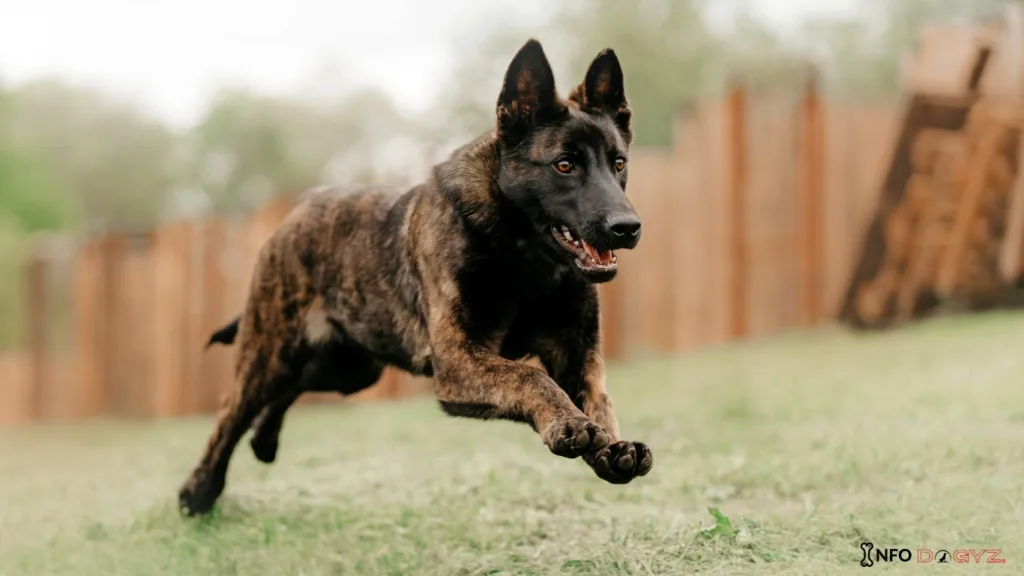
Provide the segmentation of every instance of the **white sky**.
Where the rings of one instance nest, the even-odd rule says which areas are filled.
[[[308,83],[313,71],[332,63],[341,71],[340,82],[352,86],[376,84],[394,96],[399,104],[411,110],[427,105],[435,94],[437,80],[444,72],[457,36],[485,11],[502,10],[504,24],[521,28],[526,36],[543,8],[546,0],[357,0],[0,0],[0,83],[15,84],[46,76],[92,85],[131,99],[156,116],[181,127],[196,121],[214,90],[223,83],[243,84],[265,92],[291,92]],[[853,6],[856,0],[754,0],[753,4],[768,20],[784,27],[807,15],[833,12]]]

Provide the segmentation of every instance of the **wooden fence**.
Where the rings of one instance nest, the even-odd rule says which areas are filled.
[[[834,316],[877,196],[878,182],[895,128],[893,109],[821,102],[813,88],[802,96],[749,96],[737,88],[726,99],[703,102],[678,116],[673,148],[635,150],[631,156],[629,194],[645,226],[638,250],[620,255],[620,277],[601,287],[605,354],[614,361],[645,351],[672,353],[813,324]],[[175,222],[142,236],[111,235],[83,244],[48,249],[29,262],[25,270],[25,346],[0,355],[0,423],[105,415],[161,417],[211,412],[230,385],[234,347],[202,350],[209,333],[241,311],[250,273],[259,248],[291,206],[279,199],[244,219]],[[356,400],[417,394],[426,391],[430,383],[392,370]]]

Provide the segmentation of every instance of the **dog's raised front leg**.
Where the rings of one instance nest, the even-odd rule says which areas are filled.
[[[599,451],[587,454],[583,457],[599,477],[611,483],[624,484],[636,477],[646,475],[653,466],[653,457],[649,448],[643,443],[622,440],[612,401],[606,387],[605,363],[600,351],[599,319],[596,294],[590,290],[571,299],[575,306],[566,306],[560,310],[551,312],[548,318],[557,321],[552,325],[551,336],[541,339],[537,351],[540,360],[557,383],[586,415],[609,434],[609,446]]]
[[[462,332],[452,325],[435,326],[432,331],[434,335],[434,378],[437,395],[443,410],[450,415],[482,419],[503,419],[528,423],[554,454],[569,458],[598,452],[608,446],[609,434],[586,416],[542,369],[530,365],[505,359],[483,346],[468,342]]]
[[[582,411],[609,432],[611,436],[609,446],[596,453],[585,455],[585,459],[599,477],[609,482],[620,484],[630,482],[634,477],[647,475],[653,464],[653,457],[649,448],[643,443],[622,440],[611,399],[606,389],[606,381],[604,359],[596,349],[587,350],[586,358],[581,371],[573,370],[578,374],[582,372],[581,383],[577,401],[582,405]],[[567,375],[566,379],[571,380],[572,376]]]
[[[561,387],[566,390],[583,413],[608,433],[610,442],[604,449],[584,455],[584,459],[594,470],[599,477],[611,483],[622,484],[630,482],[634,477],[646,475],[653,466],[653,457],[649,448],[643,443],[622,440],[612,401],[606,389],[604,359],[595,348],[589,348],[578,353],[570,349],[547,347],[541,352],[541,359]]]

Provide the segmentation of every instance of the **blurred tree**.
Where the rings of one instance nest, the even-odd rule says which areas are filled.
[[[310,127],[322,131],[323,142],[317,146],[331,155],[320,174],[321,180],[327,183],[338,184],[373,181],[385,183],[404,184],[423,175],[413,173],[420,160],[418,155],[431,133],[426,121],[413,118],[402,112],[387,93],[377,87],[367,87],[350,93],[321,109],[324,120],[320,127]]]
[[[431,138],[439,147],[450,148],[495,126],[495,109],[505,71],[515,52],[525,43],[526,35],[518,31],[492,26],[476,30],[480,37],[462,39],[462,42],[473,43],[479,47],[471,51],[457,51],[458,57],[455,67],[450,77],[445,79],[436,112],[430,117]],[[564,86],[558,85],[561,92],[566,91]],[[548,51],[549,59],[553,55]]]
[[[441,100],[448,111],[439,124],[439,131],[457,129],[460,134],[475,133],[491,128],[496,97],[506,65],[528,36],[538,36],[544,45],[564,96],[583,79],[587,66],[601,49],[613,47],[626,70],[626,92],[634,109],[634,124],[638,146],[669,146],[672,132],[672,119],[681,105],[720,91],[730,71],[743,75],[747,83],[761,89],[791,83],[804,77],[807,67],[803,57],[768,27],[741,12],[731,23],[730,31],[714,31],[708,21],[708,3],[703,0],[643,0],[635,2],[612,0],[576,0],[563,4],[546,25],[531,31],[486,27],[479,32],[479,49],[460,52],[461,60]]]
[[[863,0],[852,15],[839,18],[813,19],[805,23],[796,42],[798,46],[816,55],[821,64],[826,86],[831,94],[845,97],[889,99],[897,95],[900,88],[903,58],[912,48],[921,27],[930,21],[945,21],[964,18],[973,18],[999,12],[1009,0]]]
[[[175,136],[162,124],[146,117],[127,105],[94,91],[48,81],[28,84],[12,92],[10,100],[8,141],[17,148],[38,158],[41,166],[48,174],[67,213],[79,217],[79,222],[89,227],[104,228],[141,229],[154,224],[163,201],[179,175],[174,160]]]
[[[741,11],[733,14],[728,33],[722,35],[725,44],[726,66],[729,74],[733,74],[740,78],[747,87],[754,90],[775,91],[802,88],[811,71],[811,62],[806,53],[794,46],[776,31],[751,15],[749,11]]]
[[[43,230],[60,230],[69,223],[69,215],[64,202],[57,194],[57,188],[39,160],[26,151],[19,150],[4,142],[0,142],[0,211],[11,225],[15,225],[23,232],[33,232]]]
[[[294,98],[268,97],[241,90],[226,90],[216,98],[207,114],[191,134],[189,141],[192,181],[208,195],[215,211],[251,209],[276,194],[297,191],[322,182],[342,184],[355,181],[387,178],[388,174],[380,172],[388,160],[387,147],[403,137],[418,138],[422,132],[420,127],[402,114],[386,94],[374,87],[331,99],[320,97],[313,101]],[[407,167],[410,161],[407,155],[401,159]]]
[[[671,142],[672,118],[680,106],[719,89],[727,76],[728,43],[709,28],[701,0],[644,0],[632,2],[613,0],[589,0],[567,3],[563,13],[552,21],[559,37],[573,40],[568,47],[568,60],[574,85],[582,81],[586,68],[599,51],[608,47],[614,48],[625,70],[626,93],[634,110],[634,126],[637,146],[667,146]]]
[[[69,214],[63,199],[59,197],[57,187],[39,158],[28,151],[17,148],[11,140],[11,96],[0,91],[0,211],[8,228],[15,228],[21,232],[32,232],[42,230],[57,230],[68,224]]]
[[[27,151],[16,148],[10,141],[10,95],[0,91],[0,350],[16,344],[20,334],[21,290],[21,277],[20,272],[28,242],[28,233],[44,230],[56,230],[68,224],[67,212],[54,184],[40,161]]]
[[[626,71],[626,91],[635,111],[634,120],[637,143],[641,145],[667,145],[671,134],[671,117],[682,102],[697,98],[708,85],[724,78],[722,43],[706,26],[699,0],[645,0],[637,2],[624,2],[613,0],[578,0],[561,5],[548,24],[530,32],[511,29],[481,29],[479,49],[459,52],[462,57],[442,101],[449,110],[442,127],[474,134],[492,127],[495,103],[505,69],[515,52],[529,36],[536,36],[543,43],[559,83],[558,87],[563,96],[583,80],[587,66],[600,50],[613,46]]]
[[[502,74],[513,52],[530,36],[537,36],[544,43],[563,94],[581,80],[587,65],[601,48],[614,47],[626,71],[627,93],[634,108],[637,145],[668,146],[672,129],[671,118],[682,104],[719,92],[729,74],[736,74],[756,90],[801,86],[812,60],[817,63],[830,93],[859,98],[890,98],[899,90],[901,62],[925,22],[983,15],[999,10],[1007,0],[864,0],[848,15],[807,20],[792,33],[776,31],[757,18],[753,0],[732,0],[714,5],[708,0],[639,0],[631,3],[612,0],[570,0],[551,13],[548,24],[526,32],[496,24],[477,28],[478,49],[459,52],[458,66],[441,100],[447,113],[439,116],[436,132],[478,133],[493,126],[493,109]],[[709,20],[712,7],[717,15],[725,15],[724,26],[714,27]]]
[[[307,118],[312,112],[301,106],[284,100],[261,96],[242,90],[225,90],[216,97],[206,115],[190,135],[191,179],[210,199],[213,209],[219,211],[254,207],[285,188],[302,184],[312,176],[289,155],[287,126],[315,124],[315,120]]]

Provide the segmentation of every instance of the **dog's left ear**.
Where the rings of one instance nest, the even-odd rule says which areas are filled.
[[[570,101],[576,102],[582,110],[594,113],[603,113],[611,116],[628,142],[632,139],[630,124],[631,112],[625,94],[623,72],[615,51],[609,48],[600,52],[590,64],[583,83],[578,86],[569,97]]]

